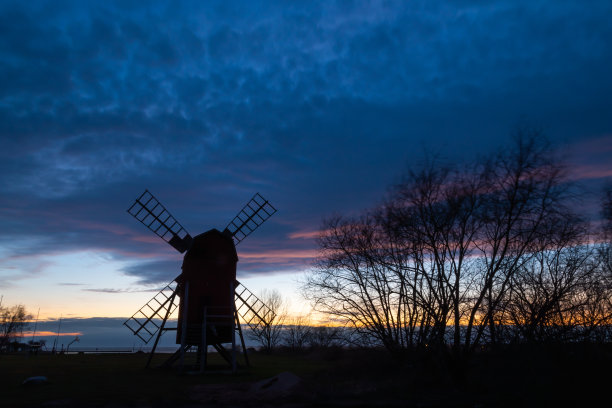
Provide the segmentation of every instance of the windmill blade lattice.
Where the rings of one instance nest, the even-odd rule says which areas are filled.
[[[249,202],[245,205],[234,219],[226,226],[225,230],[231,234],[236,245],[249,235],[271,216],[277,211],[270,203],[258,193],[256,193]]]
[[[235,297],[236,311],[242,320],[244,322],[254,331],[259,331],[264,327],[270,325],[276,315],[267,305],[244,286],[237,281],[236,280],[235,293]]]
[[[163,323],[176,309],[179,303],[176,297],[177,285],[174,281],[158,292],[149,302],[142,307],[131,317],[123,323],[127,327],[146,344],[150,341],[153,336],[159,331]]]
[[[172,246],[178,251],[183,254],[189,248],[193,239],[186,230],[156,198],[147,190],[132,204],[132,206],[126,211],[134,217],[161,238]]]

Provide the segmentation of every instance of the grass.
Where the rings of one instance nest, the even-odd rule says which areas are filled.
[[[144,407],[243,406],[298,407],[315,406],[326,407],[415,406],[543,406],[575,404],[583,406],[599,397],[607,397],[607,389],[612,379],[609,368],[612,361],[612,351],[609,346],[519,348],[482,352],[474,356],[459,376],[442,354],[407,353],[401,360],[381,350],[321,350],[304,353],[279,352],[272,354],[254,353],[250,355],[252,367],[240,369],[233,375],[225,363],[215,354],[209,360],[209,371],[202,375],[181,374],[175,369],[145,369],[147,354],[61,355],[40,354],[34,357],[23,354],[0,355],[0,407]],[[248,393],[248,386],[256,381],[289,371],[303,379],[291,395],[273,396],[259,400]],[[22,386],[23,379],[41,374],[48,378],[48,385]],[[167,356],[159,355],[152,365],[159,365]]]
[[[121,401],[126,404],[175,402],[179,405],[190,402],[190,391],[195,385],[251,382],[270,377],[289,370],[300,376],[307,376],[323,368],[321,362],[304,358],[294,357],[289,358],[285,355],[267,355],[255,354],[251,356],[253,368],[240,368],[233,375],[227,364],[216,355],[209,357],[209,372],[202,375],[181,374],[175,369],[145,369],[147,354],[82,354],[60,355],[43,354],[35,355],[17,354],[0,356],[0,379],[2,400],[0,406],[14,407],[34,406],[55,401],[59,405],[103,405],[110,401]],[[29,386],[20,385],[26,378],[41,375],[46,376],[49,384]],[[168,355],[157,355],[153,362],[152,367],[160,365]]]

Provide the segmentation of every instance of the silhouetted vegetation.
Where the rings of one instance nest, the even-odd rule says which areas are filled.
[[[300,315],[287,319],[284,329],[283,345],[293,351],[303,351],[309,346],[313,328],[311,325],[311,321],[307,315]]]
[[[316,269],[304,283],[304,292],[318,311],[345,322],[354,332],[354,336],[398,354],[414,349],[450,350],[455,362],[462,361],[484,347],[495,348],[512,344],[540,344],[576,342],[609,342],[612,334],[612,277],[610,262],[611,192],[607,193],[604,205],[605,224],[601,231],[590,228],[577,209],[577,201],[565,168],[552,147],[538,131],[522,131],[517,134],[512,145],[472,163],[451,165],[432,160],[408,172],[380,206],[357,217],[336,216],[325,220],[319,240],[320,253]]]
[[[12,351],[10,350],[19,345],[18,340],[22,338],[23,332],[26,328],[32,316],[28,313],[23,305],[18,305],[10,307],[5,307],[0,305],[0,352]]]
[[[283,332],[283,325],[287,317],[286,302],[283,298],[278,290],[269,290],[265,289],[259,296],[262,302],[267,306],[265,315],[261,316],[253,313],[247,318],[259,323],[249,327],[247,335],[258,343],[265,352],[270,352],[282,342]]]

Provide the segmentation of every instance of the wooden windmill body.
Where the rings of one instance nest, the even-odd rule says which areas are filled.
[[[176,343],[180,345],[178,349],[164,364],[169,366],[179,360],[182,368],[185,352],[196,347],[200,371],[205,369],[208,346],[212,346],[236,369],[236,334],[238,332],[247,366],[248,362],[241,324],[245,323],[253,328],[269,324],[275,314],[266,305],[236,280],[236,268],[238,260],[236,246],[276,212],[275,208],[259,194],[255,194],[223,231],[212,229],[193,237],[181,225],[147,189],[127,211],[180,253],[185,253],[181,269],[181,274],[163,289],[124,323],[138,337],[147,344],[151,339],[155,339],[147,364],[148,367],[162,335],[165,331],[176,330]],[[168,318],[178,306],[177,327],[166,327]],[[231,353],[222,345],[231,343]]]
[[[204,320],[204,311],[209,316],[208,320],[216,330],[209,328],[206,336],[208,344],[225,343],[231,342],[234,302],[234,296],[232,288],[236,279],[237,253],[231,236],[222,233],[215,228],[195,237],[191,247],[184,256],[181,275],[177,278],[179,283],[181,302],[188,298],[188,303],[179,308],[179,315],[178,319],[181,323],[186,317],[187,324],[186,344],[196,345],[201,343],[200,337],[201,330],[197,330]],[[179,326],[177,332],[177,343],[181,343],[182,326]],[[185,292],[188,287],[189,292],[187,296]]]

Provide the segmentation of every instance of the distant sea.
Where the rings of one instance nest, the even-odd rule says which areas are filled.
[[[151,350],[155,337],[146,344],[132,333],[128,328],[123,325],[125,318],[64,318],[60,324],[59,320],[48,320],[30,324],[29,331],[36,332],[22,337],[20,341],[24,342],[44,340],[45,344],[44,350],[52,350],[55,343],[55,350],[69,350],[69,352],[108,352],[112,351],[125,352],[135,352],[140,351],[147,352]],[[178,347],[176,343],[176,332],[168,332],[162,335],[157,350],[161,352],[174,352]],[[246,348],[257,347],[257,343],[249,338],[244,332]],[[176,325],[176,321],[169,321],[171,325]],[[238,335],[235,343],[240,344]]]

